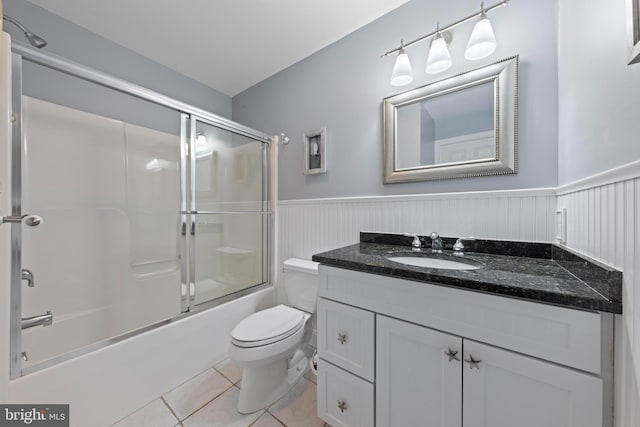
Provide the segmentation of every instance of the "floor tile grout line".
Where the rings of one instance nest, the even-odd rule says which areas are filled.
[[[219,362],[215,365],[213,365],[212,369],[219,373],[235,385],[236,384],[240,382],[241,382],[242,378],[241,376],[238,380],[234,380],[229,376],[228,376],[216,367],[220,365],[226,361],[230,361],[233,365],[237,366],[234,362],[227,358],[220,362]]]
[[[214,372],[218,372],[215,368],[211,367],[209,367],[179,384],[167,392],[163,394],[163,396],[189,383],[201,375],[205,374],[208,370],[213,370]]]
[[[176,419],[178,422],[178,424],[181,424],[181,420],[180,419],[171,407],[166,401],[164,398],[164,396],[161,396],[160,399],[169,410]]]
[[[181,420],[178,418],[181,423],[183,422],[195,414],[206,406],[210,403],[217,399],[219,397],[220,397],[234,386],[234,384],[232,384],[228,387],[222,392],[211,399],[197,409],[192,412],[183,419]]]
[[[234,382],[234,380],[226,375],[222,372],[214,367],[213,369],[221,375],[230,382],[235,385],[236,383],[241,381],[241,379],[238,380]]]
[[[258,421],[266,412],[268,411],[264,410],[263,411],[251,424],[250,423],[248,427],[254,426]],[[257,410],[256,412],[258,412]]]
[[[281,426],[287,427],[285,423],[272,413],[267,410],[265,411],[270,414],[273,418],[281,424],[283,425]]]

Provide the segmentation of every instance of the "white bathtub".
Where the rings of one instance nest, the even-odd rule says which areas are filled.
[[[71,426],[108,426],[194,376],[227,357],[228,343],[231,329],[242,319],[251,313],[275,304],[275,292],[272,287],[254,293],[87,354],[8,382],[8,403],[69,403]]]

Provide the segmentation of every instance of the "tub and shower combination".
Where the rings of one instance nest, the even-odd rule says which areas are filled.
[[[11,116],[2,143],[2,155],[12,159],[1,180],[2,252],[10,289],[9,324],[0,326],[8,329],[10,376],[4,385],[10,403],[71,403],[71,422],[109,424],[226,356],[230,328],[247,314],[274,303],[270,268],[272,239],[271,138],[259,132],[146,89],[25,46],[13,44],[11,56],[4,47],[4,86],[11,91]]]

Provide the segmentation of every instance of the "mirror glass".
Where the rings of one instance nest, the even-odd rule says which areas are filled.
[[[496,154],[495,138],[494,95],[494,85],[492,81],[398,107],[396,112],[397,118],[397,140],[403,142],[397,145],[396,170],[469,161],[473,161],[494,159]]]
[[[515,174],[517,170],[517,80],[518,56],[383,99],[385,135],[385,183],[457,178],[502,174]]]

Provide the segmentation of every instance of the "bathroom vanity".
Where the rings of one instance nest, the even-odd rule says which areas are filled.
[[[363,233],[359,244],[313,256],[320,263],[318,311],[318,415],[332,426],[376,426],[553,427],[606,427],[612,424],[613,313],[620,313],[621,273],[553,245],[483,241],[475,241],[473,251],[453,256],[450,251],[434,256],[482,266],[475,270],[448,270],[413,266],[391,261],[392,256],[431,257],[429,249],[412,250],[408,237]]]

